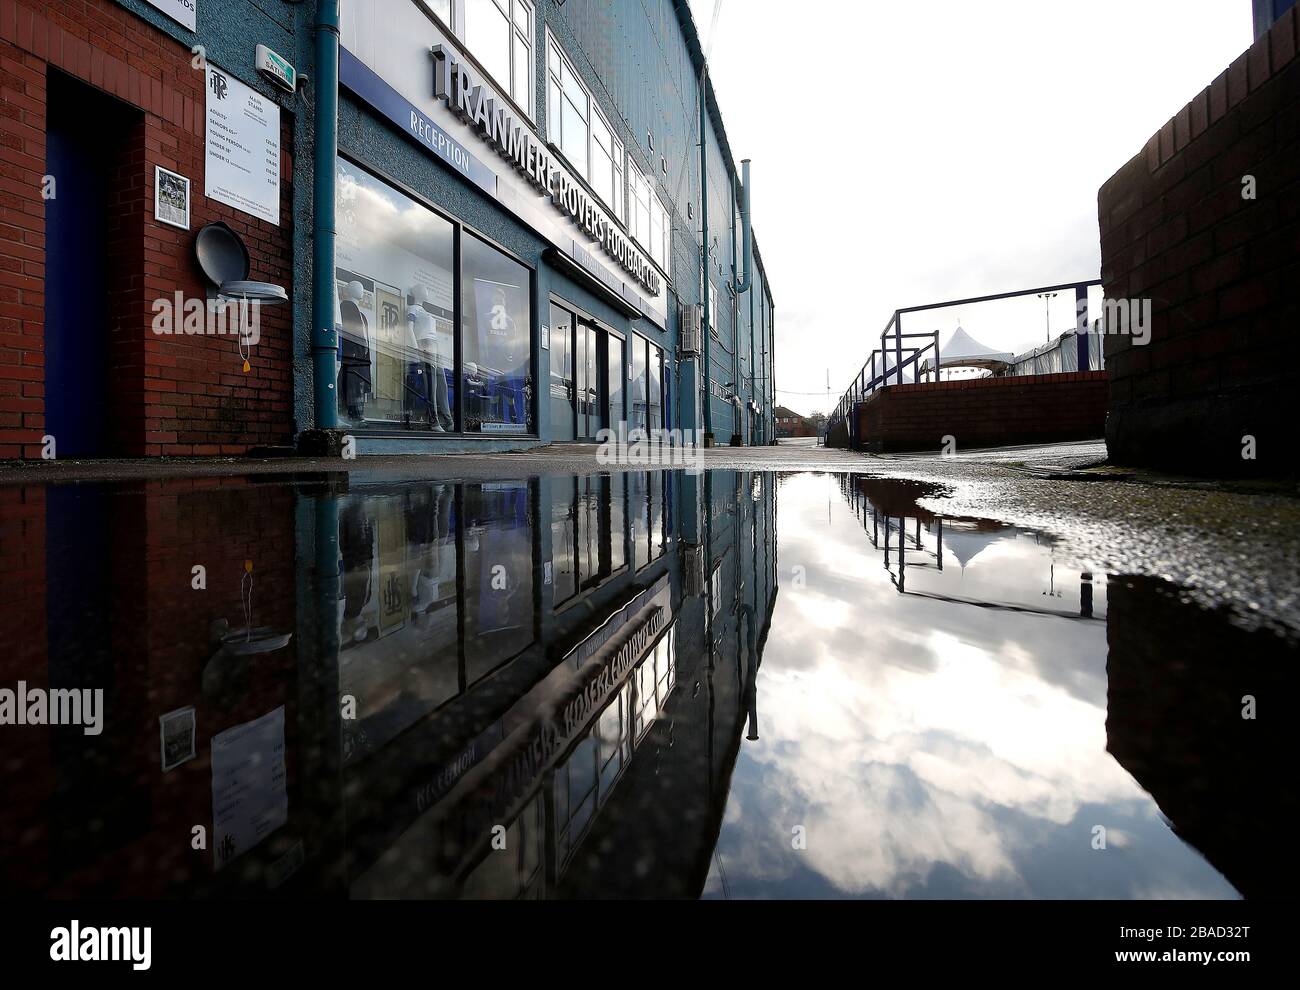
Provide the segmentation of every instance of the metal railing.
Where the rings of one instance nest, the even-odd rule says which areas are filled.
[[[1084,331],[1080,336],[1080,347],[1087,347],[1089,326],[1087,296],[1088,288],[1101,284],[1100,278],[1082,281],[1024,289],[908,307],[895,310],[880,337],[880,346],[874,349],[842,396],[827,422],[827,437],[834,431],[845,431],[847,445],[854,446],[854,408],[877,390],[890,385],[905,384],[904,372],[911,368],[911,382],[919,381],[924,357],[933,352],[933,362],[926,369],[937,381],[942,364],[938,331],[915,333],[904,332],[902,316],[908,314],[1033,295],[1073,290],[1076,303],[1076,326]],[[1085,357],[1080,367],[1088,367]],[[924,340],[923,344],[908,342]]]

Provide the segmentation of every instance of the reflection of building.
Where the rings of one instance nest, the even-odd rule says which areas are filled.
[[[0,685],[103,686],[109,714],[102,737],[37,726],[6,729],[6,757],[15,773],[0,815],[0,889],[40,894],[164,895],[541,896],[611,893],[698,894],[745,720],[775,590],[775,488],[771,476],[741,473],[701,477],[646,472],[494,482],[402,483],[353,476],[345,492],[332,483],[13,490],[1,505],[16,535],[0,548],[7,593],[0,611],[16,628],[38,629],[0,662]],[[193,705],[195,757],[164,769],[159,719]],[[197,823],[222,836],[225,858],[174,841]],[[253,799],[246,814],[220,796],[233,788]],[[205,588],[193,585],[196,562],[207,566]],[[496,825],[504,829],[505,852],[492,847]],[[660,864],[648,878],[638,870],[648,859]]]
[[[1109,586],[1107,749],[1153,797],[1177,834],[1200,851],[1245,897],[1293,898],[1300,870],[1293,829],[1300,814],[1300,790],[1295,782],[1293,724],[1285,714],[1297,689],[1294,647],[1268,630],[1243,631],[1219,614],[1188,607],[1177,588],[1154,579],[1114,579]],[[1256,718],[1243,717],[1252,698]],[[1176,656],[1171,656],[1170,643],[1179,644]]]
[[[18,681],[48,689],[103,688],[106,715],[102,734],[87,737],[78,726],[4,726],[4,801],[0,805],[0,893],[76,897],[115,896],[154,897],[203,896],[249,883],[290,851],[302,827],[302,711],[294,680],[302,657],[296,629],[294,494],[292,487],[184,481],[133,485],[0,489],[4,536],[0,541],[0,621],[21,633],[0,658],[0,686],[12,689]],[[239,780],[239,768],[222,759],[213,767],[212,739],[283,710],[283,740],[289,751],[285,779],[247,794],[263,810],[287,797],[289,821],[265,814],[260,822],[271,830],[257,850],[243,846],[251,822],[214,807],[214,784]],[[164,772],[160,717],[193,706],[196,757]],[[192,850],[188,838],[194,825],[204,825],[211,835],[206,849]],[[238,856],[217,870],[216,851],[223,833]],[[224,751],[224,755],[261,752],[259,739]]]
[[[380,842],[354,845],[353,896],[486,896],[695,895],[702,886],[726,791],[726,782],[752,702],[752,686],[774,596],[774,487],[770,476],[723,473],[717,479],[650,473],[583,478],[543,478],[538,484],[542,511],[552,524],[541,532],[539,640],[484,682],[436,712],[354,770],[352,793],[367,795],[347,816],[364,822],[375,812],[404,815],[402,826],[382,828]],[[686,572],[706,567],[713,580],[697,582]],[[373,781],[414,780],[390,792]],[[502,849],[493,848],[493,826],[498,826]],[[444,755],[423,756],[431,745]]]

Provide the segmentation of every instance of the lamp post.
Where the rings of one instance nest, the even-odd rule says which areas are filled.
[[[1050,332],[1050,299],[1056,296],[1058,292],[1050,292],[1046,293],[1039,293],[1036,297],[1045,299],[1046,315],[1046,339],[1049,344],[1051,339]]]

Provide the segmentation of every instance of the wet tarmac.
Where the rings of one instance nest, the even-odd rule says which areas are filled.
[[[1290,513],[1287,497],[1115,482],[1101,485],[1024,477],[1038,457],[946,463],[775,448],[702,472],[562,470],[575,453],[441,460],[436,477],[413,478],[410,462],[340,472],[119,480],[1,487],[0,614],[20,635],[0,662],[0,730],[6,800],[0,808],[0,895],[57,897],[572,898],[609,897],[1216,898],[1289,896],[1297,867],[1289,831],[1299,804],[1284,719],[1297,679],[1288,586],[1261,608],[1233,607],[1089,542],[1105,529],[1077,492],[1143,505],[1106,526],[1149,525],[1158,491],[1167,517],[1132,561],[1172,562],[1188,544],[1178,513],[1226,496]],[[1297,530],[1275,532],[1277,560],[1295,567]],[[84,700],[81,723],[49,725],[72,710],[71,691]],[[1074,492],[1067,514],[1050,511],[1062,491]],[[1236,537],[1245,554],[1266,532]]]

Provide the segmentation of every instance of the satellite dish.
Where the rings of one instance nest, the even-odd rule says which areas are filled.
[[[250,269],[250,255],[242,239],[224,222],[218,221],[206,225],[198,232],[195,242],[196,257],[201,270],[211,284],[220,288],[224,283],[247,279]]]

